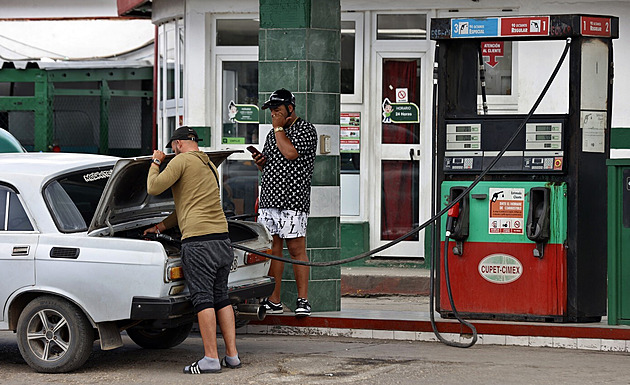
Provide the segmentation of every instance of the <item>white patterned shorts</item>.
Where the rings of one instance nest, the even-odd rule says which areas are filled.
[[[304,212],[293,210],[283,210],[275,208],[260,208],[257,221],[262,224],[267,228],[271,235],[278,235],[280,238],[287,239],[302,237],[306,236],[307,220],[307,214]]]

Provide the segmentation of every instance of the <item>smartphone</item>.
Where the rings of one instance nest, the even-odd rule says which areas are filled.
[[[247,147],[247,150],[251,152],[254,155],[261,154],[259,150],[254,147],[254,146],[251,145]]]

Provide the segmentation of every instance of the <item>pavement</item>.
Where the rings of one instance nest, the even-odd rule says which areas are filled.
[[[364,339],[322,336],[242,335],[237,338],[237,347],[243,366],[238,370],[223,369],[221,373],[197,375],[182,374],[182,368],[201,357],[203,344],[199,333],[193,333],[181,344],[170,349],[143,349],[137,346],[123,333],[123,347],[103,352],[95,342],[90,359],[77,371],[65,374],[44,374],[34,372],[20,356],[15,334],[6,330],[0,333],[0,383],[7,385],[53,384],[58,385],[169,385],[173,384],[184,385],[212,384],[239,385],[303,385],[376,384],[381,385],[454,384],[478,385],[587,384],[628,384],[630,369],[627,353],[489,345],[477,345],[469,349],[456,349],[439,343],[378,339]],[[225,349],[222,337],[218,339],[219,357],[223,356]]]
[[[281,315],[269,315],[262,321],[256,321],[236,331],[240,334],[319,335],[349,337],[367,339],[381,339],[437,342],[431,323],[428,293],[429,271],[424,269],[343,267],[342,272],[342,287],[341,310],[330,312],[314,312],[311,317],[298,319],[289,311]],[[478,333],[477,344],[517,346],[548,347],[602,351],[630,352],[630,326],[620,325],[608,325],[605,316],[600,323],[557,323],[510,321],[471,320]],[[443,319],[437,312],[434,316],[437,329],[447,340],[466,343],[471,341],[471,330],[452,319]]]

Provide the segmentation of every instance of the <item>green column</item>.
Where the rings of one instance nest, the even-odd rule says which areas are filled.
[[[320,135],[330,135],[333,140],[331,154],[321,154],[318,146],[313,178],[312,201],[307,232],[307,252],[311,261],[330,261],[340,259],[340,233],[339,200],[340,161],[338,145],[340,102],[340,0],[260,0],[259,65],[259,100],[263,103],[275,89],[285,88],[295,93],[297,115],[314,124]],[[340,265],[332,267],[312,267],[310,275],[309,298],[314,311],[340,311]],[[297,291],[291,266],[285,266],[282,297],[283,302],[290,307],[294,308]],[[266,110],[260,117],[261,124],[271,124],[271,114]],[[331,209],[330,205],[337,205]]]

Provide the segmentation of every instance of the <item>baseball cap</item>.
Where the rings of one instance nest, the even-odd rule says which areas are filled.
[[[166,147],[167,148],[171,148],[172,140],[192,140],[196,142],[202,141],[195,130],[187,126],[183,126],[176,129],[173,133]]]
[[[268,100],[263,104],[262,109],[273,108],[283,105],[291,104],[291,105],[295,106],[295,96],[289,91],[283,88],[273,92],[270,96]]]

